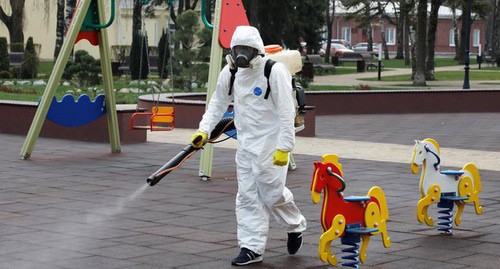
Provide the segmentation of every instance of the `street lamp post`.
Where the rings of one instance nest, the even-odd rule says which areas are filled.
[[[382,66],[381,62],[382,48],[382,44],[379,45],[378,58],[378,79],[380,82],[381,78],[381,70]]]
[[[470,68],[469,64],[470,44],[470,30],[471,24],[470,26],[471,16],[472,0],[467,0],[467,9],[465,13],[465,29],[465,49],[464,47],[465,54],[464,69],[465,71],[464,76],[464,80],[463,89],[470,89],[469,76],[469,72]]]

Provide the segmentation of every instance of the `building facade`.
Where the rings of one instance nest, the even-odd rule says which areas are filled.
[[[47,9],[40,0],[26,0],[25,5],[24,33],[25,39],[25,43],[28,37],[33,37],[34,44],[38,44],[40,60],[49,60],[53,59],[56,40],[56,27],[57,19],[55,15],[57,8],[57,1],[51,1]],[[132,42],[132,20],[133,0],[115,0],[116,10],[115,19],[111,26],[107,28],[109,41],[113,58],[117,57],[117,52],[116,48],[120,46],[130,46]],[[148,37],[148,45],[152,47],[157,46],[163,30],[169,29],[169,20],[166,5],[155,8],[153,16],[144,18],[144,30]],[[97,46],[92,46],[87,40],[83,40],[75,44],[75,50],[86,50],[93,56],[99,58],[99,50]],[[4,24],[0,22],[0,36],[7,38],[8,43],[10,43],[8,31]],[[104,1],[106,7],[107,13],[106,17],[109,18],[110,5],[111,1]],[[3,5],[6,13],[10,15],[10,5]]]
[[[355,11],[346,9],[342,6],[337,6],[332,29],[332,38],[337,39],[344,39],[350,41],[351,44],[354,45],[360,42],[367,42],[369,37],[366,31],[358,27],[354,19],[346,20],[346,14]],[[442,6],[439,11],[438,27],[436,35],[435,52],[439,55],[455,55],[455,40],[454,36],[455,32],[452,23],[453,14],[450,8]],[[374,43],[381,43],[382,39],[381,31],[384,31],[389,53],[395,53],[397,49],[396,44],[397,29],[395,25],[386,20],[372,23],[372,35]],[[484,20],[475,19],[471,27],[470,40],[470,54],[484,53],[484,46],[486,37],[485,33],[487,22]],[[389,16],[394,17],[394,11],[389,5],[385,11]],[[455,15],[458,19],[461,15],[461,10],[457,10]],[[460,34],[461,21],[458,21],[458,33]]]

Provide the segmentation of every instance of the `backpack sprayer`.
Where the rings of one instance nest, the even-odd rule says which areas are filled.
[[[157,184],[160,180],[172,171],[178,168],[189,158],[201,148],[194,147],[190,144],[186,145],[179,153],[155,172],[147,178],[147,184],[153,186]],[[219,122],[211,133],[207,143],[213,143],[224,133],[231,131],[235,129],[233,118],[224,118]],[[197,142],[201,139],[201,135],[193,142]]]

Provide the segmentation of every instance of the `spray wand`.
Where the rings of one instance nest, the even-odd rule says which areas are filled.
[[[175,156],[155,172],[147,178],[147,182],[150,186],[154,186],[156,184],[164,177],[172,171],[178,168],[189,158],[194,154],[202,148],[193,147],[191,144],[188,144]],[[224,118],[219,122],[211,133],[207,143],[216,143],[216,139],[224,133],[231,131],[235,129],[233,118]],[[202,136],[198,136],[193,142],[195,143],[200,141],[201,137]]]

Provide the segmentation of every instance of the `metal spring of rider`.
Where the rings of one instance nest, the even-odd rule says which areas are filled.
[[[342,252],[346,254],[341,256],[343,260],[342,265],[342,266],[354,268],[359,268],[359,249],[360,235],[347,234],[342,237],[341,238],[341,243],[344,245],[349,246],[344,248],[343,247]]]
[[[453,211],[453,202],[451,201],[446,201],[440,200],[442,201],[438,202],[437,207],[441,209],[437,212],[441,215],[437,219],[441,220],[438,224],[437,229],[447,235],[451,235],[453,233],[452,229],[453,217],[452,209]]]

